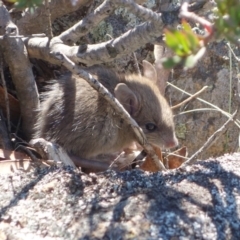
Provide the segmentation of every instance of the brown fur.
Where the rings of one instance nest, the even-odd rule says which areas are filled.
[[[42,137],[49,141],[55,142],[59,144],[69,152],[84,158],[90,158],[100,154],[112,153],[120,150],[126,147],[136,139],[131,128],[117,115],[115,111],[106,100],[99,95],[86,81],[76,76],[72,76],[58,81],[48,93],[44,97],[41,110],[38,116],[34,138]],[[125,83],[130,90],[134,93],[138,103],[137,108],[134,112],[133,117],[143,130],[150,143],[160,147],[163,146],[175,146],[177,142],[174,131],[174,124],[171,110],[166,100],[160,93],[159,89],[151,80],[137,75],[121,76],[107,69],[96,67],[86,69],[113,94],[118,83]],[[146,128],[146,123],[152,123],[156,124],[157,128],[154,132],[149,132]]]

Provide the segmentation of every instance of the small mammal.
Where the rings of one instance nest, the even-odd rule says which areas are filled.
[[[113,153],[121,150],[127,147],[135,140],[135,136],[130,126],[123,121],[108,102],[94,89],[83,79],[74,75],[73,76],[61,79],[53,86],[51,90],[45,94],[37,120],[34,138],[43,138],[49,141],[57,143],[61,146],[68,152],[83,158],[91,158],[101,154]],[[149,142],[157,146],[169,148],[176,146],[178,142],[175,135],[173,118],[171,109],[165,99],[161,94],[156,84],[154,79],[150,79],[143,76],[135,75],[120,75],[110,70],[100,67],[90,67],[85,70],[89,72],[99,81],[116,97],[144,131]]]

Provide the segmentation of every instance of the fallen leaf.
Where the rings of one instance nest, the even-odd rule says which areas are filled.
[[[143,171],[155,172],[159,171],[156,165],[153,160],[150,156],[147,156],[145,160],[141,166],[140,165],[140,169],[145,170]],[[161,149],[154,146],[153,147],[153,148],[155,152],[159,159],[159,161],[162,161],[163,162],[162,154]]]
[[[183,147],[171,153],[166,156],[162,156],[162,153],[160,148],[153,146],[153,148],[160,161],[162,161],[164,165],[167,169],[175,169],[181,166],[186,160],[187,155],[187,153],[188,155],[186,146]],[[145,170],[143,171],[155,172],[159,171],[153,160],[150,156],[147,156],[145,160],[141,166],[140,165],[140,169]]]
[[[30,161],[30,157],[24,153],[16,151],[12,151],[3,149],[0,149],[0,161],[3,160],[14,160],[29,159]]]
[[[164,158],[164,161],[168,163],[165,163],[168,165],[168,169],[175,169],[181,166],[186,160],[187,155],[187,153],[188,155],[186,146],[183,147],[175,151]]]

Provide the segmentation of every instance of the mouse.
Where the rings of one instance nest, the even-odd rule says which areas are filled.
[[[136,137],[130,125],[125,122],[107,100],[106,100],[93,88],[85,80],[74,74],[68,74],[53,83],[49,90],[42,94],[43,101],[37,115],[33,138],[41,138],[59,144],[69,153],[85,159],[90,159],[102,154],[109,154],[121,151],[136,141]],[[143,130],[149,143],[160,148],[171,148],[178,145],[178,141],[176,137],[172,110],[167,101],[162,94],[154,74],[148,74],[153,70],[149,69],[144,71],[146,76],[135,74],[120,74],[103,66],[95,66],[85,68],[93,77],[105,86],[117,99],[131,116]]]

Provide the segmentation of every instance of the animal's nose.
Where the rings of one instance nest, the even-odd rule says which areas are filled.
[[[165,142],[165,147],[168,148],[172,148],[177,146],[178,145],[178,141],[176,137],[174,135],[174,138],[169,140]]]

